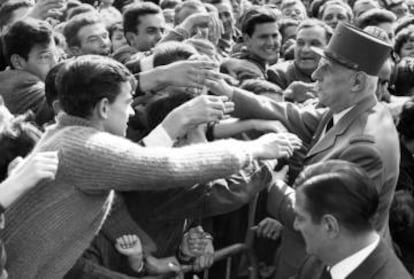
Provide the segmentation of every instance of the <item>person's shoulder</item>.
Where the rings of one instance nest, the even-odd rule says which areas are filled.
[[[391,278],[406,279],[412,279],[411,275],[408,272],[402,263],[398,258],[392,249],[388,245],[381,241],[379,245],[374,251],[371,257],[366,260],[366,263],[370,263],[372,269],[378,268],[377,272],[374,273],[372,278],[377,279],[387,279]],[[378,267],[374,266],[378,264]]]
[[[10,84],[34,84],[43,83],[38,77],[29,72],[21,70],[15,70],[10,69],[0,72],[0,83],[3,84],[7,83]]]

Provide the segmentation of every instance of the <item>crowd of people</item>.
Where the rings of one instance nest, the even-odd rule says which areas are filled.
[[[3,0],[0,6],[0,279],[121,279],[144,278],[203,278],[346,279],[408,279],[414,276],[414,55],[414,0],[53,0]],[[219,249],[248,240],[248,253],[236,255],[227,267],[216,261]]]

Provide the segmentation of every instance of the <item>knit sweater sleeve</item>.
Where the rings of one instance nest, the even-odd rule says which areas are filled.
[[[189,186],[199,183],[204,183],[211,180],[228,176],[236,172],[250,163],[251,155],[246,148],[246,144],[235,140],[226,140],[217,142],[174,149],[166,148],[145,148],[123,138],[89,128],[81,128],[70,128],[63,134],[59,158],[60,162],[59,169],[65,178],[84,191],[98,191],[112,189],[123,191],[150,189],[163,189],[171,187]]]

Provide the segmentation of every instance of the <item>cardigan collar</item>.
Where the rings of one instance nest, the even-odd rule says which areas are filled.
[[[60,112],[56,117],[56,125],[61,128],[71,126],[81,126],[94,128],[103,131],[101,127],[95,123],[85,118],[70,115],[64,112]]]

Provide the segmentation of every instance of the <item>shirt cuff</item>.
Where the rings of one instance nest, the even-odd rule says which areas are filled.
[[[143,140],[145,146],[150,147],[172,147],[174,143],[174,142],[161,124],[151,131],[149,135],[146,136]]]

